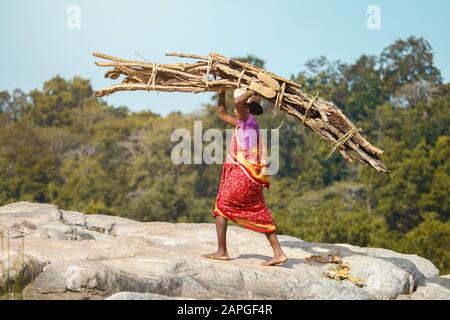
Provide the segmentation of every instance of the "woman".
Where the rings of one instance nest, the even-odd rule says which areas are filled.
[[[285,263],[287,259],[280,246],[276,233],[276,225],[269,210],[265,204],[263,193],[263,187],[269,187],[269,178],[265,171],[264,152],[263,145],[259,138],[259,127],[255,116],[263,113],[262,107],[256,102],[257,98],[251,90],[236,89],[234,93],[235,102],[234,117],[228,114],[225,105],[225,92],[221,92],[219,96],[218,113],[220,119],[235,127],[235,131],[232,138],[230,151],[223,166],[221,182],[213,214],[216,219],[216,228],[218,240],[218,250],[214,253],[202,256],[206,258],[222,260],[229,260],[226,243],[227,220],[231,220],[242,226],[258,232],[265,233],[274,251],[274,257],[270,260],[263,263],[264,267]]]

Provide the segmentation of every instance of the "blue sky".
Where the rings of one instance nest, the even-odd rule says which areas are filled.
[[[298,73],[309,59],[324,55],[331,60],[339,59],[345,62],[352,62],[362,54],[378,54],[395,40],[413,35],[427,39],[433,48],[436,66],[441,70],[446,81],[450,81],[450,0],[421,1],[417,0],[304,0],[290,1],[186,0],[149,1],[139,0],[118,1],[114,0],[2,0],[0,6],[0,90],[10,90],[20,88],[26,91],[42,87],[43,82],[58,74],[66,78],[77,75],[90,79],[94,88],[100,88],[112,84],[111,80],[104,79],[103,70],[95,66],[90,52],[98,51],[136,60],[136,51],[149,60],[162,63],[180,60],[163,56],[168,51],[203,54],[214,51],[230,56],[253,54],[265,60],[267,69],[286,77]],[[113,94],[105,100],[116,106],[125,105],[134,111],[149,110],[162,114],[177,110],[185,112],[193,111],[211,99],[212,94],[199,94],[127,92]],[[381,30],[369,30],[366,25],[368,15],[366,11],[369,5],[377,5],[381,10]],[[81,28],[73,30],[67,29],[67,9],[71,4],[80,7]]]

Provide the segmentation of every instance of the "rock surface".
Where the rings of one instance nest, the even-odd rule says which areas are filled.
[[[9,256],[4,249],[0,254],[1,270],[10,270],[9,274],[0,274],[0,286],[5,278],[13,279],[23,270],[23,298],[28,299],[142,299],[381,299],[450,299],[449,278],[439,277],[439,272],[430,261],[416,255],[402,254],[385,249],[365,248],[344,244],[308,243],[290,236],[279,236],[280,242],[289,259],[283,266],[265,267],[259,264],[271,258],[272,251],[265,235],[237,227],[229,227],[227,237],[231,261],[217,261],[201,258],[201,254],[214,252],[216,248],[216,233],[214,224],[208,224],[151,222],[145,223],[114,216],[84,214],[60,209],[54,205],[19,202],[0,207],[0,228],[4,241],[9,237]],[[325,272],[336,265],[306,260],[310,255],[337,255],[349,266],[351,275],[363,279],[364,286],[360,287],[347,280],[337,281],[324,276]],[[24,245],[23,255],[19,252],[22,241]]]

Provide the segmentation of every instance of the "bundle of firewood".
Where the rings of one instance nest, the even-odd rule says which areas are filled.
[[[99,66],[112,68],[104,74],[106,78],[115,79],[125,76],[121,83],[96,91],[96,96],[101,97],[120,91],[131,91],[138,90],[176,92],[216,92],[244,87],[252,90],[273,104],[274,107],[285,112],[296,119],[303,125],[314,131],[323,139],[333,145],[329,157],[334,151],[338,150],[345,160],[351,163],[355,160],[370,166],[379,172],[390,173],[379,157],[384,151],[375,147],[362,136],[361,132],[332,102],[324,100],[317,94],[311,95],[301,90],[301,86],[297,83],[266,71],[253,65],[225,57],[216,53],[211,53],[207,56],[173,53],[167,55],[198,60],[193,63],[158,64],[146,61],[135,61],[122,59],[99,53],[93,53],[95,57],[102,58],[109,61],[103,62],[94,62]]]

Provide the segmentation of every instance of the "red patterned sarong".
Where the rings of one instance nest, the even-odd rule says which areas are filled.
[[[269,188],[269,177],[265,174],[266,166],[264,159],[264,150],[263,146],[260,142],[258,133],[258,143],[252,148],[247,150],[240,144],[235,130],[231,143],[231,148],[223,167],[221,181],[213,213],[215,218],[218,214],[242,226],[258,232],[271,232],[276,230],[276,225],[272,218],[271,214],[265,203],[263,193],[263,187]]]

